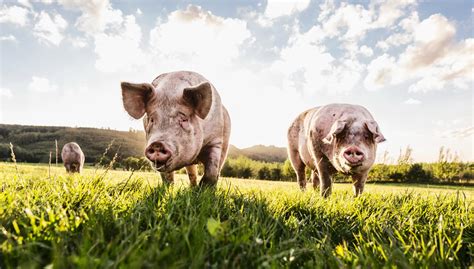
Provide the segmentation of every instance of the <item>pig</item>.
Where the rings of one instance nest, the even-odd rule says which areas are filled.
[[[143,118],[143,122],[146,138],[145,156],[152,164],[155,170],[159,172],[165,184],[171,184],[174,180],[174,171],[185,167],[192,187],[197,185],[197,164],[201,162],[204,166],[204,174],[200,181],[199,186],[214,186],[218,183],[219,174],[227,155],[231,126],[231,122],[228,112],[221,102],[220,96],[215,88],[208,80],[198,73],[187,71],[178,71],[161,74],[150,83],[142,83],[138,84],[126,82],[121,82],[122,95],[124,108],[132,118],[137,119]]]
[[[83,152],[78,144],[74,142],[70,142],[70,143],[65,144],[62,149],[61,156],[65,167],[67,172],[70,173],[81,173],[82,170],[84,165],[85,160],[85,156]]]
[[[320,188],[320,192],[323,197],[327,197],[331,194],[332,188],[331,176],[338,171],[352,176],[354,195],[359,196],[363,192],[368,173],[375,160],[377,143],[385,141],[385,137],[381,132],[377,123],[367,109],[359,105],[345,104],[330,104],[324,106],[312,108],[301,113],[293,122],[288,130],[288,155],[297,176],[297,180],[301,189],[304,190],[306,186],[305,167],[311,169],[311,178],[315,189]]]

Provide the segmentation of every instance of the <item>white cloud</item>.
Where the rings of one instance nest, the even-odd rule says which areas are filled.
[[[393,24],[405,14],[405,9],[416,4],[416,0],[389,0],[387,1],[379,1],[380,4],[378,12],[378,18],[374,22],[374,27],[379,28],[384,28],[392,26]]]
[[[440,90],[444,88],[446,84],[446,82],[432,76],[428,76],[423,78],[419,80],[414,84],[409,87],[409,92],[427,92],[435,90]]]
[[[409,46],[405,52],[400,56],[399,65],[406,69],[409,74],[413,77],[420,78],[416,83],[409,87],[409,91],[416,92],[427,92],[435,90],[452,89],[470,89],[473,81],[472,72],[474,65],[474,38],[466,39],[456,43],[454,39],[455,28],[447,19],[440,15],[432,15],[417,27],[415,33],[415,41],[414,45]],[[435,37],[431,37],[430,34],[435,34]]]
[[[369,47],[365,45],[361,46],[359,50],[360,54],[366,57],[370,57],[373,56],[373,50]]]
[[[267,5],[264,14],[264,16],[268,18],[273,19],[283,16],[288,16],[300,12],[304,10],[309,6],[310,0],[293,0],[295,1],[289,0],[267,0]]]
[[[367,67],[367,71],[368,73],[364,81],[364,86],[369,90],[376,90],[392,84],[392,83],[397,82],[400,77],[399,71],[396,66],[396,62],[395,57],[391,56],[387,54],[383,54],[370,62],[370,63]]]
[[[0,87],[0,97],[10,98],[13,97],[12,91],[10,89],[6,88]]]
[[[323,36],[320,28],[316,26],[305,33],[296,33],[290,39],[290,43],[280,51],[280,59],[274,62],[271,67],[272,71],[278,73],[277,77],[283,80],[283,87],[294,90],[300,91],[302,90],[307,93],[313,93],[319,91],[323,91],[331,93],[339,93],[348,92],[352,90],[359,80],[364,67],[357,60],[344,57],[337,59],[330,54],[326,47],[322,43]]]
[[[0,23],[8,23],[15,24],[21,26],[25,26],[29,21],[28,16],[29,12],[28,9],[22,7],[16,6],[10,6],[2,5],[0,8]]]
[[[115,72],[124,70],[127,71],[134,70],[137,65],[142,65],[145,61],[145,56],[140,47],[140,45],[142,34],[140,26],[137,24],[133,15],[128,15],[121,26],[116,33],[112,33],[108,34],[104,33],[97,34],[94,41],[95,47],[94,51],[97,55],[97,59],[95,65],[98,70],[105,72]]]
[[[407,33],[412,33],[414,32],[416,27],[419,25],[420,21],[417,11],[413,11],[409,16],[401,20],[401,21],[399,24],[403,30]]]
[[[397,47],[405,45],[411,43],[414,39],[414,32],[416,28],[420,23],[418,14],[415,10],[407,17],[401,20],[399,24],[399,29],[400,27],[401,32],[396,32],[387,37],[385,37],[381,40],[377,42],[376,46],[384,51],[386,51],[393,47]]]
[[[409,92],[427,92],[435,90],[456,89],[469,89],[473,83],[472,70],[474,66],[474,38],[469,38],[456,43],[455,36],[456,29],[453,24],[440,14],[433,15],[417,24],[418,18],[414,12],[409,19],[402,21],[402,26],[406,32],[399,35],[391,35],[383,45],[378,44],[384,49],[400,44],[411,42],[397,58],[385,54],[372,61],[367,68],[368,73],[364,83],[367,89],[377,89],[409,81],[414,81],[409,88]]]
[[[474,126],[469,126],[471,127],[467,127],[456,129],[445,131],[441,133],[441,137],[448,138],[466,138],[474,135]]]
[[[410,34],[395,33],[387,38],[388,39],[382,40],[377,42],[376,47],[377,47],[385,51],[392,47],[396,47],[410,43],[413,39],[413,36]]]
[[[156,60],[172,59],[183,61],[188,61],[197,64],[206,63],[206,66],[228,64],[239,56],[240,52],[240,46],[251,36],[244,21],[238,19],[224,18],[216,16],[200,7],[190,5],[184,10],[173,11],[168,17],[167,22],[158,24],[150,33],[150,44],[152,52],[158,59]]]
[[[417,105],[421,104],[421,101],[413,98],[410,98],[408,99],[402,103],[409,105]]]
[[[224,18],[217,16],[197,6],[190,5],[184,10],[178,10],[170,13],[164,21],[159,20],[156,25],[150,32],[149,44],[142,44],[142,32],[133,15],[126,16],[124,21],[119,25],[114,25],[115,31],[108,31],[94,35],[94,50],[97,55],[96,68],[101,71],[106,72],[128,71],[132,77],[131,70],[138,74],[142,70],[149,72],[161,70],[165,71],[170,70],[185,69],[205,71],[230,66],[233,61],[239,60],[242,45],[251,36],[244,21],[237,19]]]
[[[57,91],[58,87],[56,85],[52,83],[46,78],[41,77],[33,76],[31,81],[28,86],[28,89],[31,91],[41,93],[46,93],[53,92]]]
[[[86,39],[84,38],[79,37],[75,37],[73,38],[69,38],[69,41],[73,47],[78,48],[84,48],[88,46],[89,45]]]
[[[357,53],[358,45],[366,36],[368,32],[377,29],[388,29],[394,26],[395,22],[404,17],[411,6],[416,5],[415,0],[406,0],[402,1],[392,0],[387,1],[373,1],[367,9],[363,5],[357,4],[350,4],[342,1],[337,8],[333,1],[327,1],[320,6],[320,12],[318,20],[322,26],[325,37],[336,38],[340,41],[350,57],[354,57]],[[388,49],[389,44],[380,41],[379,48]],[[407,24],[408,28],[408,21],[401,24]]]
[[[255,20],[259,26],[260,25],[262,27],[271,27],[273,25],[274,21],[271,19],[267,17],[262,14],[259,14],[255,16]]]
[[[372,10],[367,10],[361,5],[354,5],[342,3],[340,7],[334,10],[332,14],[327,17],[321,17],[320,21],[323,26],[324,31],[328,37],[339,37],[340,40],[353,41],[351,42],[357,41],[364,37],[368,30],[372,28],[373,17],[374,15]]]
[[[123,20],[122,12],[117,9],[113,9],[111,5],[108,0],[58,0],[58,3],[68,9],[80,10],[82,14],[76,21],[75,26],[80,30],[84,32],[89,35],[93,35],[102,32],[107,29],[107,27],[119,26],[122,24]]]
[[[18,0],[18,4],[19,4],[26,7],[31,9],[33,8],[30,2],[28,1],[30,0]]]
[[[439,60],[439,66],[443,69],[441,73],[443,80],[448,80],[468,78],[472,81],[472,71],[474,67],[474,38],[468,38],[450,47],[449,52],[445,57]]]
[[[448,53],[456,31],[453,24],[448,21],[445,17],[439,14],[435,14],[423,21],[416,27],[414,35],[414,45],[409,46],[406,50],[400,57],[400,62],[408,69],[414,70],[423,67],[431,65]]]
[[[136,12],[134,12],[138,15],[142,15],[143,13],[140,8],[137,8]]]
[[[37,22],[34,27],[34,35],[39,38],[40,42],[44,42],[44,43],[53,45],[58,46],[64,38],[63,32],[67,28],[68,24],[66,20],[59,14],[55,14],[51,17],[49,14],[42,10],[38,17],[39,18]]]
[[[6,35],[8,36],[0,36],[0,41],[5,41],[16,42],[17,40],[15,36],[11,35]]]

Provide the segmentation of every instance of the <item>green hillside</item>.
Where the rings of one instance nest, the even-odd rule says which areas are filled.
[[[143,155],[145,140],[143,132],[133,131],[119,131],[106,129],[59,127],[10,125],[0,124],[0,160],[6,160],[10,158],[10,141],[14,146],[14,150],[17,160],[21,162],[49,162],[49,153],[52,152],[52,161],[55,162],[55,140],[57,140],[59,149],[59,156],[62,146],[66,143],[73,141],[77,142],[81,147],[86,157],[86,163],[93,163],[98,161],[110,143],[114,142],[108,153],[110,159],[117,151],[120,157],[137,156]]]
[[[49,153],[52,152],[52,162],[55,163],[55,140],[57,140],[60,154],[62,146],[66,143],[73,141],[77,142],[81,147],[86,157],[86,163],[94,163],[99,160],[107,147],[113,140],[113,144],[108,152],[107,157],[109,159],[113,157],[115,153],[118,153],[118,159],[124,159],[130,156],[143,156],[145,141],[145,136],[143,131],[119,131],[107,129],[87,128],[81,128],[41,126],[29,126],[0,124],[0,160],[8,160],[11,158],[10,153],[10,143],[14,144],[14,151],[18,162],[46,163],[49,162]],[[286,148],[259,145],[243,149],[230,145],[229,152],[229,158],[237,158],[241,155],[257,161],[274,162],[282,162],[286,160]]]
[[[242,155],[254,160],[264,161],[271,162],[284,162],[287,158],[287,152],[286,148],[273,146],[256,145],[251,147],[240,150],[244,153]]]

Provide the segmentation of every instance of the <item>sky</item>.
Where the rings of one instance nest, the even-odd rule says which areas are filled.
[[[124,111],[121,99],[120,81],[150,82],[161,73],[188,69],[202,74],[217,88],[232,120],[231,144],[241,148],[258,144],[286,146],[286,131],[295,117],[308,108],[333,103],[349,103],[363,105],[372,113],[387,141],[380,144],[378,149],[379,161],[384,152],[388,152],[388,162],[395,161],[401,149],[412,147],[414,161],[436,161],[441,146],[448,148],[462,160],[474,161],[473,147],[474,129],[473,119],[474,85],[474,4],[470,1],[427,1],[405,0],[371,1],[219,1],[190,1],[28,0],[0,1],[0,123],[11,124],[109,128],[119,130],[142,129],[141,121],[134,120]]]

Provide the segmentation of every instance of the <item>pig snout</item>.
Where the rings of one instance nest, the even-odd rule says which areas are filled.
[[[154,142],[148,146],[145,151],[145,154],[148,159],[153,162],[157,164],[161,164],[164,165],[170,158],[172,154],[170,150],[164,143],[160,142]]]
[[[349,166],[355,166],[359,165],[364,161],[365,157],[364,152],[363,154],[362,150],[355,146],[350,146],[352,147],[348,147],[344,152],[343,155]]]

